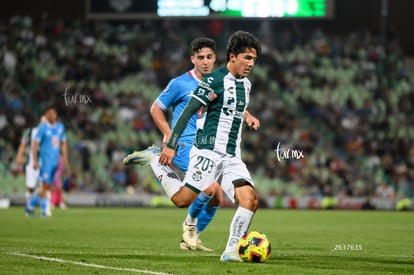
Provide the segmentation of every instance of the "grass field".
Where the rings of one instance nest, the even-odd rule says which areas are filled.
[[[101,208],[72,208],[66,211],[55,210],[51,219],[26,218],[21,207],[14,207],[0,211],[0,237],[1,245],[0,274],[162,274],[363,274],[414,274],[414,213],[388,212],[333,211],[258,210],[250,229],[265,232],[272,243],[272,256],[265,264],[225,263],[219,261],[219,256],[224,248],[228,235],[228,227],[235,209],[220,209],[213,221],[201,237],[205,245],[215,249],[215,252],[199,252],[183,251],[178,248],[181,233],[181,225],[186,213],[186,209]]]

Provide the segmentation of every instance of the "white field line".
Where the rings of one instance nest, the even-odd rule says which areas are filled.
[[[109,266],[102,265],[82,262],[67,260],[57,258],[53,258],[42,256],[32,255],[23,253],[13,252],[6,252],[6,254],[17,256],[30,258],[48,261],[64,263],[83,266],[101,269],[106,269],[120,271],[125,271],[139,273],[147,274],[160,275],[173,275],[170,273],[159,272],[148,270],[144,270],[129,268],[124,268]]]

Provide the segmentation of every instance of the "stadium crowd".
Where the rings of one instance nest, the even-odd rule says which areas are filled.
[[[367,30],[338,34],[329,34],[318,28],[299,34],[289,29],[276,31],[268,21],[246,30],[255,32],[262,42],[264,51],[250,77],[254,88],[248,110],[262,121],[258,132],[244,131],[244,158],[255,179],[261,196],[319,196],[414,197],[414,92],[412,79],[405,63],[405,56],[396,39],[388,39],[385,44],[377,37]],[[54,18],[33,19],[26,16],[15,16],[8,22],[0,22],[0,159],[1,163],[0,172],[5,180],[22,176],[22,170],[13,164],[23,129],[34,126],[39,119],[43,107],[53,101],[67,130],[70,165],[65,174],[63,181],[65,192],[162,192],[148,170],[122,166],[122,158],[134,149],[143,149],[154,143],[160,144],[161,138],[149,115],[149,107],[170,78],[189,69],[188,44],[195,36],[208,36],[217,40],[218,66],[225,63],[225,37],[236,29],[216,22],[187,24],[189,21],[139,21],[132,23],[87,22],[80,20],[67,21]]]

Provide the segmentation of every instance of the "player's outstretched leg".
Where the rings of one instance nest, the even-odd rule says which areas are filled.
[[[154,174],[163,188],[169,199],[170,198],[171,199],[173,195],[179,191],[179,190],[183,185],[183,183],[180,178],[178,174],[172,169],[168,166],[164,166],[159,163],[159,156],[156,156],[152,158],[150,162],[151,168]]]

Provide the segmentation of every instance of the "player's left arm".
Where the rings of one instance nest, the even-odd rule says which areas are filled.
[[[29,137],[28,137],[31,133],[31,131],[29,130],[25,130],[21,139],[21,141],[19,145],[17,154],[15,162],[20,165],[23,164],[24,160],[24,156],[26,148],[26,145],[28,142]]]
[[[23,159],[25,151],[26,145],[25,143],[21,142],[19,146],[15,162],[20,165],[23,164],[24,160]]]
[[[246,110],[245,109],[243,120],[251,129],[257,130],[260,126],[260,120],[251,114]]]

